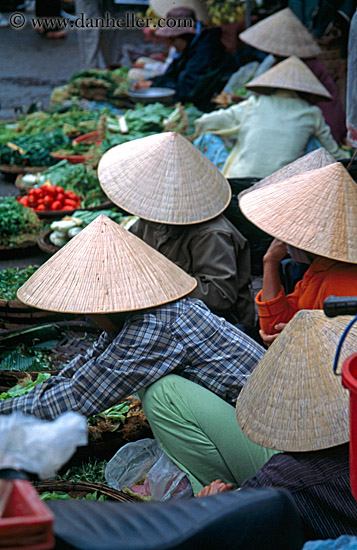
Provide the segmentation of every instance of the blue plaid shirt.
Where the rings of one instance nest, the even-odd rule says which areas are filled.
[[[215,315],[199,300],[185,298],[156,308],[129,315],[121,331],[116,335],[102,334],[98,341],[86,355],[79,355],[56,375],[37,386],[25,396],[6,400],[0,404],[0,413],[8,414],[16,410],[45,419],[53,419],[68,410],[77,411],[86,416],[102,411],[142,388],[147,386],[167,374],[174,373],[182,376],[207,388],[233,405],[241,388],[264,353],[264,349],[232,325]]]

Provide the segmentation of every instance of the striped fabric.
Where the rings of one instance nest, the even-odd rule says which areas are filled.
[[[212,314],[200,300],[185,298],[160,307],[129,315],[122,330],[115,336],[104,333],[90,352],[85,356],[78,356],[56,376],[49,379],[24,396],[0,403],[0,413],[7,414],[18,411],[45,419],[52,419],[64,412],[70,410],[79,412],[86,416],[102,411],[124,398],[169,373],[175,373],[202,385],[233,405],[248,376],[264,353],[264,349],[232,325]]]
[[[242,489],[249,487],[277,487],[284,488],[290,491],[301,514],[304,530],[305,540],[318,539],[336,538],[344,534],[357,535],[357,503],[351,492],[349,473],[349,444],[345,444],[325,450],[306,453],[282,453],[274,455],[264,466],[257,471],[256,477],[246,480],[242,485]]]

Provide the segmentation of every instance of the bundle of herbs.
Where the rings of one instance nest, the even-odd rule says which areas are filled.
[[[25,244],[35,244],[37,240],[37,236],[41,226],[41,222],[33,211],[21,204],[13,197],[0,197],[0,246],[14,247]]]
[[[5,300],[17,300],[17,291],[38,268],[38,266],[27,266],[29,267],[19,268],[18,267],[12,268],[8,268],[0,271],[0,299]]]

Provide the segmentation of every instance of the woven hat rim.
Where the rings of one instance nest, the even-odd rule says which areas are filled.
[[[328,319],[321,310],[299,310],[283,332],[264,355],[237,399],[236,408],[237,421],[244,434],[253,442],[268,448],[286,452],[310,452],[334,447],[349,442],[349,398],[348,391],[342,385],[340,380],[332,371],[332,364],[334,353],[334,343],[338,341],[352,316],[336,319]],[[355,328],[353,335],[344,351],[344,358],[351,353],[356,332]],[[313,349],[311,369],[306,366],[310,349]],[[296,329],[303,329],[297,342],[295,337]],[[314,336],[322,330],[321,340],[314,341]],[[276,374],[271,377],[272,364],[276,369]],[[331,422],[325,423],[332,413]],[[269,388],[265,390],[265,383],[269,384]],[[252,416],[253,409],[257,413]],[[302,355],[300,348],[304,351]],[[296,389],[294,383],[298,384]]]
[[[208,159],[184,137],[175,132],[163,132],[112,147],[102,157],[98,165],[98,176],[100,184],[104,192],[113,203],[127,212],[148,221],[173,225],[191,225],[211,220],[223,213],[230,203],[232,192],[229,182],[213,163]],[[186,155],[194,162],[197,169],[196,175],[186,172],[179,167],[184,176],[173,179],[175,171],[171,170],[169,178],[166,173],[152,175],[147,179],[143,178],[143,170],[138,168],[137,158],[133,153],[138,151],[145,150],[146,156],[144,166],[144,172],[153,158],[158,158],[159,152],[170,150],[166,148],[167,143],[180,153],[184,150]],[[165,193],[169,200],[160,202],[151,200],[155,193]],[[120,167],[124,164],[126,172],[125,178],[119,176]],[[175,161],[166,152],[167,166]],[[175,188],[180,190],[174,195]],[[114,173],[119,175],[114,178]]]
[[[294,55],[302,59],[308,59],[317,57],[321,53],[321,49],[313,36],[289,7],[284,8],[246,29],[239,34],[239,38],[244,42],[262,51],[281,57],[287,57],[291,55]],[[297,33],[303,31],[305,35],[308,34],[310,38],[310,42],[308,45],[304,44],[303,48],[300,45],[289,44],[289,49],[292,45],[297,50],[287,55],[287,51],[283,44],[268,46],[261,42],[261,29],[253,29],[257,25],[263,24],[267,21],[271,23],[271,18],[275,17],[275,22],[279,13],[282,16],[281,12],[285,12],[285,17],[289,17],[291,20],[295,20],[297,28]],[[248,33],[248,41],[246,38]],[[304,53],[300,50],[304,49]]]
[[[261,90],[264,94],[264,90],[275,89],[287,90],[309,94],[325,100],[331,100],[332,96],[329,92],[304,62],[296,56],[291,56],[271,67],[269,70],[250,81],[246,86],[249,90],[257,91]],[[284,72],[294,67],[298,76],[302,79],[294,83],[291,80],[290,76]],[[320,88],[320,91],[313,90],[313,86]],[[286,82],[283,81],[286,77]]]
[[[269,228],[269,219],[262,222],[255,220],[255,215],[251,216],[250,213],[247,213],[242,205],[242,200],[247,196],[256,191],[253,190],[248,193],[244,192],[240,193],[238,197],[240,208],[245,217],[257,227],[270,235],[274,238],[278,239],[285,243],[310,253],[329,259],[352,264],[357,264],[357,257],[355,261],[348,259],[343,255],[325,254],[322,255],[315,247],[311,247],[301,244],[297,234],[296,239],[286,238],[284,235],[284,230],[282,227],[282,231],[271,231]],[[295,178],[300,175],[332,166],[332,164],[315,169],[309,170],[302,173],[294,175],[290,177],[256,189],[257,193],[274,185],[279,185]],[[288,222],[285,219],[285,225],[294,224],[294,222]],[[336,162],[333,164],[339,164],[343,166],[340,162]]]
[[[82,310],[80,311],[57,309],[53,309],[41,307],[42,310],[51,312],[60,313],[76,314],[93,315],[106,315],[120,313],[126,313],[142,311],[159,307],[166,304],[174,302],[181,299],[186,296],[191,292],[197,287],[197,282],[194,278],[192,289],[188,291],[183,293],[176,298],[171,300],[159,302],[159,303],[138,308],[123,310],[99,311],[86,311]],[[30,301],[24,301],[19,294],[20,288],[17,292],[17,296],[21,302],[32,307],[37,307],[32,305]]]
[[[313,95],[321,101],[328,101],[332,100],[332,96],[328,97],[312,91],[294,88],[288,86],[282,87],[284,86],[271,86],[265,85],[260,87],[259,85],[251,85],[247,84],[245,87],[256,93],[267,95],[269,94],[269,92],[275,89],[278,90],[285,90],[295,92],[307,93],[308,94]]]
[[[197,285],[197,280],[173,262],[147,244],[138,237],[128,232],[115,222],[106,216],[101,214],[42,265],[17,291],[18,298],[27,305],[47,311],[80,314],[106,314],[145,310],[176,301],[189,294]],[[138,257],[145,258],[144,269],[137,260]],[[98,249],[99,241],[104,246]]]
[[[130,214],[138,217],[143,220],[158,223],[170,225],[181,226],[195,225],[196,224],[205,222],[214,219],[224,212],[228,206],[230,202],[232,196],[232,192],[230,188],[229,194],[229,198],[224,206],[215,214],[209,217],[202,218],[192,221],[184,223],[174,222],[166,220],[161,220],[148,217],[142,214],[138,211],[135,211],[132,209],[129,210],[125,205],[121,204],[115,199],[112,198],[108,192],[106,192],[109,199],[120,208],[121,208]]]

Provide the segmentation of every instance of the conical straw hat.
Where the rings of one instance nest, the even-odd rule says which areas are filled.
[[[344,262],[357,263],[357,186],[341,163],[335,163],[318,169],[309,171],[280,182],[270,184],[255,190],[240,197],[239,202],[240,209],[249,220],[261,229],[272,236],[286,243],[306,251],[328,258]]]
[[[225,210],[231,199],[231,190],[228,182],[219,170],[195,147],[186,139],[174,132],[168,132],[139,139],[113,147],[102,156],[98,168],[98,176],[102,187],[107,196],[119,207],[146,220],[176,225],[188,225],[212,219]]]
[[[186,295],[196,287],[196,281],[164,256],[105,216],[100,215],[45,263],[36,272],[18,291],[18,298],[28,305],[50,311],[73,313],[96,314],[131,311],[153,307],[173,301]]]
[[[325,148],[322,147],[299,158],[295,161],[287,165],[253,185],[239,194],[239,198],[248,193],[265,186],[282,181],[299,174],[335,163],[336,161],[333,156],[329,154]]]
[[[270,93],[272,88],[283,89],[299,92],[309,93],[315,95],[319,99],[331,99],[331,95],[328,91],[315,76],[305,63],[296,57],[292,56],[274,66],[266,72],[249,82],[246,87],[259,93]]]
[[[190,8],[195,12],[197,20],[204,23],[208,23],[209,17],[208,12],[204,4],[198,0],[150,0],[150,6],[156,15],[160,17],[165,18],[168,12],[175,8],[182,7]]]
[[[286,8],[259,22],[240,33],[239,38],[244,42],[262,51],[277,55],[283,57],[288,57],[294,55],[301,58],[310,58],[315,57],[321,53],[320,48],[313,37],[290,8]]]
[[[349,392],[342,387],[341,377],[334,375],[332,368],[336,348],[343,331],[352,317],[345,316],[329,319],[319,310],[301,310],[293,318],[265,354],[249,378],[238,398],[236,408],[238,423],[245,435],[254,442],[265,447],[290,452],[298,452],[319,450],[346,443],[349,439]],[[342,349],[341,360],[354,353],[357,334],[357,326],[354,325]]]

